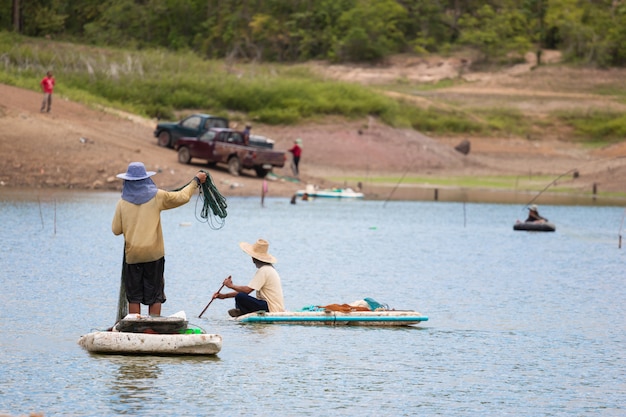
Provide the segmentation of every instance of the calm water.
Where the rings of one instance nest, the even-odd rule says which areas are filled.
[[[432,202],[314,201],[290,205],[288,199],[269,199],[261,209],[259,198],[230,198],[227,224],[219,231],[197,221],[195,203],[162,214],[166,246],[166,315],[185,310],[191,322],[224,337],[223,350],[214,358],[174,358],[89,355],[76,344],[80,335],[112,325],[116,316],[123,238],[111,235],[110,224],[118,194],[34,195],[28,200],[0,194],[0,413],[23,414],[42,411],[47,416],[111,416],[116,415],[167,416],[434,416],[626,416],[626,288],[624,277],[626,250],[617,248],[623,212],[621,207],[540,206],[542,214],[557,223],[557,233],[513,232],[513,221],[526,215],[523,206]],[[268,239],[283,281],[287,309],[294,310],[309,304],[343,303],[369,297],[398,309],[416,309],[431,318],[421,329],[345,328],[270,325],[241,326],[226,318],[233,300],[215,300],[201,319],[197,317],[226,276],[232,275],[235,283],[246,284],[254,272],[252,261],[238,248],[238,241],[253,241],[260,237]]]

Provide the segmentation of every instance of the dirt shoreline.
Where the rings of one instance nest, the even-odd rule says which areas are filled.
[[[557,185],[566,186],[595,204],[621,204],[621,198],[612,198],[602,193],[626,193],[626,141],[600,149],[586,148],[553,134],[539,138],[455,137],[430,137],[414,130],[390,128],[373,118],[353,121],[330,117],[319,123],[306,123],[296,126],[272,126],[253,123],[252,133],[275,139],[277,149],[288,150],[297,137],[304,141],[299,182],[292,178],[289,159],[284,168],[274,170],[277,180],[267,180],[269,190],[268,197],[290,197],[308,184],[325,187],[358,187],[360,181],[367,199],[386,200],[407,199],[411,200],[452,199],[466,201],[526,202],[529,194],[522,190],[499,191],[434,187],[428,184],[410,185],[402,183],[401,178],[415,176],[438,178],[486,176],[544,176],[559,179]],[[159,172],[153,179],[163,189],[174,189],[186,184],[199,169],[207,169],[223,196],[261,196],[263,181],[250,171],[238,177],[231,176],[224,167],[209,168],[199,160],[187,165],[178,164],[176,151],[159,147],[153,134],[156,121],[106,109],[91,108],[65,99],[59,94],[55,94],[51,113],[39,113],[41,97],[37,92],[0,84],[0,192],[36,189],[38,193],[86,190],[101,191],[120,191],[122,183],[114,175],[125,171],[129,161],[143,161],[149,169]],[[509,100],[510,105],[522,105],[526,98],[536,100],[532,84],[526,91],[513,76],[499,75],[465,86],[457,86],[437,92],[443,96],[450,94],[470,100]],[[552,108],[567,99],[554,92],[551,97],[541,96],[541,103],[532,102],[532,112]],[[464,139],[470,140],[471,150],[466,156],[453,148]],[[538,203],[562,200],[560,196],[549,190],[542,194]],[[544,73],[534,72],[533,82],[538,83],[537,78],[556,76],[548,67]],[[387,185],[369,180],[381,177],[390,177]],[[590,193],[595,188],[599,194],[594,201]],[[610,75],[620,78],[625,72]],[[603,98],[594,96],[594,104]]]

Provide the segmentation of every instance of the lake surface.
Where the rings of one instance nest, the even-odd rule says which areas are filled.
[[[226,223],[218,231],[198,221],[196,201],[162,214],[166,251],[166,302],[163,306],[164,316],[184,310],[192,323],[223,336],[223,351],[211,358],[106,356],[89,354],[76,344],[82,334],[111,326],[116,319],[123,240],[109,230],[119,193],[36,194],[29,197],[0,194],[0,413],[20,415],[38,411],[48,416],[437,416],[626,416],[626,283],[624,277],[626,248],[620,249],[618,238],[624,214],[622,207],[540,206],[540,213],[557,224],[556,233],[513,232],[513,221],[527,217],[523,205],[449,203],[445,202],[311,201],[290,205],[288,199],[267,199],[263,208],[258,198],[230,198]],[[293,311],[310,304],[345,303],[368,297],[397,309],[414,309],[430,317],[421,328],[363,328],[235,324],[227,315],[233,300],[215,300],[201,318],[197,318],[228,274],[238,284],[247,284],[256,268],[238,246],[239,241],[254,242],[259,236],[268,240],[283,282],[286,308]]]

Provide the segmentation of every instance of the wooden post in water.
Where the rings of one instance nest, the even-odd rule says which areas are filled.
[[[434,201],[438,201],[438,190],[436,187],[434,190]]]
[[[596,199],[597,191],[597,183],[593,183],[592,193],[593,195],[593,201],[597,200]]]

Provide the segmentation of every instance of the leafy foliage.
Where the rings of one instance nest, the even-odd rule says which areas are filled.
[[[32,0],[26,1],[0,0],[0,10],[11,12],[0,14],[0,30],[14,30],[27,36],[50,37],[92,44],[130,48],[164,48],[172,50],[189,50],[209,59],[220,58],[262,61],[295,62],[314,59],[324,59],[342,62],[380,62],[393,53],[410,52],[421,54],[449,51],[462,46],[474,47],[487,62],[500,61],[512,53],[519,54],[543,48],[561,49],[570,60],[606,66],[626,65],[626,2],[610,0],[486,0],[439,1],[425,0],[324,0],[308,1],[263,0]],[[12,13],[14,4],[19,4],[18,13]]]

